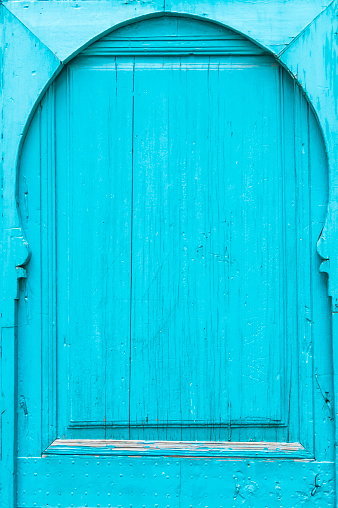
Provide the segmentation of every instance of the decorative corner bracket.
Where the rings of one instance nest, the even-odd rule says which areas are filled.
[[[331,253],[338,252],[338,251],[335,247],[335,243],[338,242],[338,238],[336,241],[335,227],[338,220],[334,220],[332,208],[328,213],[325,223],[317,243],[317,251],[322,260],[319,268],[320,272],[328,274],[328,294],[332,299],[332,312],[338,313],[338,259]]]
[[[21,227],[11,228],[10,235],[10,246],[12,254],[11,258],[14,258],[14,262],[16,274],[16,287],[14,299],[19,299],[19,281],[27,276],[25,266],[30,261],[31,254],[28,243],[24,235],[24,233]]]

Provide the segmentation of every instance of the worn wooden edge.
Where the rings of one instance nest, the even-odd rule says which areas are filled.
[[[145,56],[179,56],[187,55],[192,56],[196,55],[217,56],[229,56],[233,55],[244,56],[254,56],[269,55],[269,52],[258,52],[247,50],[241,48],[228,50],[223,49],[211,48],[202,49],[204,48],[183,49],[175,48],[170,51],[163,47],[160,47],[149,50],[144,50],[116,48],[103,47],[91,50],[86,50],[83,52],[83,56],[120,56],[118,55],[127,56],[136,56],[140,55]]]
[[[42,454],[43,457],[62,455],[127,456],[196,457],[230,457],[302,459],[314,459],[313,455],[309,452],[298,442],[287,443],[285,442],[220,442],[198,441],[152,441],[130,440],[92,440],[88,439],[76,440],[71,440],[56,439],[46,448]]]
[[[243,427],[248,428],[266,427],[271,428],[288,427],[287,423],[281,420],[257,420],[259,419],[246,422],[242,422],[239,420],[217,424],[213,423],[199,422],[190,422],[186,421],[178,422],[173,421],[171,422],[150,422],[146,423],[140,422],[130,423],[125,421],[119,422],[108,421],[104,422],[96,421],[70,421],[67,428],[71,429],[98,428],[102,429],[111,428],[125,429],[129,428],[136,429],[143,429],[176,428],[184,429],[185,428],[207,428],[218,429],[241,428]]]

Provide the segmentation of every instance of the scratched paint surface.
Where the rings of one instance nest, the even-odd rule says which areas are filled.
[[[312,462],[308,463],[294,462],[248,461],[201,459],[194,460],[173,458],[139,459],[118,459],[73,457],[58,459],[19,459],[20,489],[19,506],[23,508],[34,506],[32,499],[38,507],[75,507],[139,508],[150,507],[181,508],[186,506],[190,508],[236,508],[241,506],[252,508],[300,508],[305,506],[334,507],[333,488],[333,464]]]
[[[271,57],[238,36],[207,23],[172,18],[141,23],[133,28],[138,42],[131,40],[132,28],[119,30],[117,46],[126,39],[129,45],[111,56],[111,35],[69,65],[44,97],[33,119],[23,151],[20,176],[20,204],[30,247],[38,253],[29,265],[29,275],[20,305],[19,382],[20,391],[19,442],[21,456],[39,456],[42,447],[24,438],[42,423],[41,443],[44,450],[57,437],[67,439],[127,439],[185,441],[281,442],[300,443],[311,457],[332,461],[332,410],[328,396],[332,384],[314,376],[313,341],[323,357],[330,380],[328,330],[317,326],[329,313],[324,280],[316,271],[315,243],[322,227],[327,202],[325,150],[313,114],[297,87]],[[166,40],[162,54],[136,53],[136,44],[159,35]],[[40,335],[34,346],[26,341],[41,318]],[[192,56],[176,49],[188,41],[199,50]],[[28,507],[36,495],[31,488],[27,497],[19,502]],[[310,463],[304,462],[305,478],[313,482]],[[40,400],[36,398],[39,382],[38,372],[44,379]],[[234,503],[245,502],[237,487]],[[322,431],[314,441],[314,422]],[[328,483],[331,474],[329,465],[323,476]],[[246,456],[241,445],[235,453]],[[152,504],[147,493],[145,506]],[[94,503],[91,491],[88,507]]]
[[[283,275],[281,207],[271,207],[264,194],[274,195],[281,202],[280,172],[267,176],[271,166],[278,168],[277,131],[279,124],[275,92],[271,85],[278,76],[276,67],[230,72],[228,61],[204,64],[204,57],[188,62],[170,58],[137,59],[129,64],[119,61],[102,76],[102,69],[71,70],[70,99],[75,125],[70,125],[72,158],[69,176],[60,173],[60,179],[70,178],[69,194],[62,193],[58,200],[59,218],[59,331],[69,338],[70,352],[72,420],[146,424],[210,424],[233,421],[280,421],[282,388],[285,383],[282,361],[284,334],[283,314],[277,311],[282,304],[273,294],[282,295],[281,280]],[[258,114],[262,107],[267,112],[271,110],[271,128],[267,131],[268,120]],[[242,94],[234,94],[243,79],[247,82]],[[68,229],[64,211],[70,208],[70,223]],[[242,391],[252,393],[252,399],[242,399]],[[108,391],[104,400],[101,395],[105,380]],[[241,269],[252,277],[241,277]],[[263,103],[254,99],[260,92]],[[68,288],[69,300],[62,299]],[[64,312],[71,315],[68,325]],[[243,127],[249,135],[243,139]],[[89,216],[93,227],[87,227]],[[262,242],[271,248],[262,249]]]

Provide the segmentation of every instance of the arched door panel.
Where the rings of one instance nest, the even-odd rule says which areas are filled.
[[[193,455],[309,459],[319,453],[331,458],[332,423],[325,407],[314,398],[317,364],[312,351],[315,343],[327,372],[331,372],[328,337],[331,330],[318,326],[330,318],[324,278],[319,273],[315,245],[324,220],[327,198],[326,156],[316,119],[298,87],[272,57],[233,31],[203,21],[168,16],[147,20],[120,29],[97,42],[68,64],[44,97],[34,117],[23,149],[20,173],[20,204],[27,236],[33,252],[27,283],[28,291],[37,293],[29,311],[38,327],[37,307],[41,298],[39,339],[42,346],[42,367],[37,349],[29,351],[24,340],[29,332],[24,301],[20,303],[22,357],[30,360],[19,367],[26,378],[18,383],[28,392],[38,385],[34,372],[43,378],[40,407],[47,430],[41,437],[45,455]],[[315,442],[315,423],[325,436]],[[20,442],[23,450],[30,446],[21,435]]]

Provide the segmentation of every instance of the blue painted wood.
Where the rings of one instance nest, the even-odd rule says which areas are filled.
[[[113,330],[116,322],[122,330],[126,313],[122,310],[126,302],[131,310],[129,317],[130,330],[148,329],[154,322],[146,321],[147,313],[160,321],[164,315],[155,313],[160,309],[156,299],[137,298],[138,291],[147,285],[147,280],[155,280],[157,296],[162,294],[162,309],[166,307],[171,292],[164,293],[162,281],[166,269],[168,275],[179,263],[174,257],[168,269],[165,264],[166,249],[170,241],[166,221],[160,219],[169,210],[161,207],[169,194],[172,198],[169,206],[183,210],[183,221],[176,221],[177,229],[186,235],[187,254],[183,255],[183,268],[195,284],[193,287],[196,296],[190,303],[201,305],[203,310],[209,292],[209,300],[215,297],[206,281],[211,280],[210,271],[217,281],[222,281],[222,268],[214,268],[199,259],[199,270],[193,271],[195,258],[189,258],[193,242],[188,241],[201,231],[196,226],[208,211],[211,217],[225,211],[229,203],[234,209],[242,207],[242,213],[237,212],[238,232],[244,230],[256,259],[250,259],[245,247],[241,248],[239,232],[232,237],[232,245],[237,246],[240,258],[247,269],[244,288],[239,283],[236,297],[241,307],[241,295],[263,250],[266,234],[269,245],[275,245],[265,271],[275,285],[274,294],[262,302],[280,301],[280,323],[271,322],[270,329],[287,322],[287,342],[278,341],[271,331],[272,344],[280,345],[279,356],[274,347],[266,348],[268,332],[263,329],[262,348],[251,346],[245,332],[238,348],[233,342],[230,349],[245,374],[237,374],[229,369],[232,366],[228,359],[223,370],[216,355],[212,356],[213,348],[199,348],[198,336],[186,333],[185,323],[181,318],[184,341],[174,343],[172,369],[166,368],[161,341],[138,363],[161,380],[168,380],[170,388],[176,384],[183,386],[182,378],[174,375],[174,384],[170,380],[170,374],[177,374],[177,350],[184,359],[184,346],[188,352],[182,365],[202,382],[195,383],[195,390],[202,384],[201,393],[198,393],[197,401],[204,397],[208,404],[202,404],[202,419],[191,417],[188,426],[183,420],[170,420],[164,435],[158,424],[148,420],[148,431],[143,422],[139,429],[137,421],[131,419],[132,399],[129,400],[129,436],[157,439],[161,436],[171,441],[181,433],[182,447],[188,439],[242,441],[242,448],[250,439],[269,443],[273,435],[276,441],[300,439],[312,457],[315,445],[319,450],[323,448],[318,444],[325,438],[329,443],[322,452],[321,460],[332,460],[332,422],[327,418],[327,402],[322,407],[317,403],[316,422],[321,421],[321,433],[314,444],[313,428],[309,421],[313,420],[312,397],[313,383],[317,383],[317,392],[322,398],[322,381],[313,375],[312,350],[314,344],[318,351],[325,351],[328,359],[328,345],[322,346],[323,331],[314,332],[312,326],[312,312],[317,313],[319,319],[326,313],[325,287],[317,273],[311,272],[313,237],[323,221],[323,210],[326,203],[326,186],[321,183],[326,166],[324,151],[311,111],[297,88],[293,89],[293,83],[271,60],[239,60],[231,57],[228,75],[231,77],[230,83],[221,79],[226,71],[214,56],[207,63],[200,56],[191,58],[185,66],[182,58],[149,60],[141,58],[105,61],[80,59],[51,88],[34,119],[37,129],[32,134],[31,142],[24,145],[20,178],[21,177],[21,209],[26,211],[25,228],[35,250],[40,248],[42,269],[42,299],[41,315],[43,316],[40,340],[43,345],[42,365],[38,367],[40,353],[38,344],[29,349],[30,338],[38,329],[37,313],[30,305],[40,305],[34,289],[40,286],[39,259],[36,259],[34,279],[30,272],[26,287],[22,288],[19,316],[20,330],[22,330],[19,358],[25,358],[25,364],[19,364],[19,398],[20,455],[40,455],[42,449],[39,442],[27,442],[27,432],[34,434],[34,425],[39,426],[39,419],[43,411],[41,443],[50,443],[51,437],[126,437],[123,426],[124,387],[115,383],[121,381],[126,363],[122,359],[126,341],[118,343],[118,351],[109,351],[109,345],[115,346],[114,335],[100,333],[100,329]],[[232,100],[243,87],[247,102],[244,102],[246,109],[239,117],[242,131],[250,134],[236,140],[238,164],[251,172],[232,172],[231,177],[236,179],[232,190],[241,189],[239,202],[231,202],[232,195],[222,196],[222,177],[224,182],[225,155],[229,155],[223,146],[219,149],[219,138],[205,138],[202,133],[216,131],[219,137],[223,134],[216,120],[221,117],[220,83],[223,84],[222,90],[231,89],[231,80],[234,79]],[[281,385],[290,379],[289,390],[278,394],[284,401],[290,399],[280,416],[269,418],[266,426],[262,419],[246,414],[249,393],[256,395],[255,404],[264,398],[264,368],[270,379],[266,381],[268,391],[273,388],[273,373],[279,370],[286,377],[278,380]],[[228,386],[244,383],[236,395],[239,419],[231,417],[221,422],[209,411],[222,409],[220,404],[211,404],[215,391],[211,395],[207,380],[203,381],[205,369],[199,367],[211,367],[208,382],[220,387],[221,375],[215,376],[218,367],[220,374],[229,370]],[[166,401],[161,392],[166,383],[156,386],[155,397],[148,398],[139,386],[151,387],[150,377],[143,374],[132,383],[132,363],[129,362],[129,394],[136,393],[136,414],[139,409],[137,403],[143,397],[143,407],[153,407],[154,400],[164,400],[170,410],[169,398]],[[111,252],[115,237],[123,238],[124,235],[132,240],[129,244],[129,268],[121,267],[127,261],[123,257],[113,260],[114,275],[118,278],[109,280],[104,289],[99,283],[106,275],[107,257]],[[185,166],[187,176],[194,177],[177,183],[173,176],[177,168],[172,169],[167,159],[179,151],[184,156],[176,160],[176,166]],[[257,177],[255,162],[271,184],[263,196],[252,183]],[[260,98],[260,113],[266,107],[266,119],[271,119],[269,124],[249,125],[257,105],[254,101]],[[194,330],[197,330],[196,317],[210,316],[211,327],[220,316],[213,317],[214,307],[200,313],[187,312],[189,326],[195,321]],[[113,201],[119,210],[126,208],[122,216],[108,205],[109,185],[117,185],[122,192],[111,199],[121,199],[124,202]],[[308,495],[311,500],[319,489],[318,478],[311,476],[312,468],[304,463],[309,483],[314,480]],[[262,206],[259,222],[243,211],[255,203],[254,196]],[[123,116],[125,131],[122,134],[109,127],[114,116]],[[99,234],[103,217],[117,235],[106,237]],[[259,286],[251,282],[255,306],[252,307],[255,314],[259,310]],[[42,407],[35,404],[40,389],[36,374],[44,378]],[[249,77],[255,94],[250,102],[251,89],[243,80],[236,81],[236,72]],[[192,121],[174,124],[175,116],[185,110],[185,118],[192,112]],[[110,175],[110,164],[119,167],[119,155],[122,153],[123,173]],[[266,360],[263,349],[273,351],[275,363],[267,362],[267,367],[260,368]],[[55,391],[55,346],[57,345],[59,390]],[[20,498],[28,506],[38,499],[31,488],[28,497]],[[169,125],[174,125],[181,144],[175,146],[176,136],[169,137]],[[277,217],[272,214],[271,202],[264,199],[266,195],[274,195]],[[120,424],[115,429],[115,418],[107,419],[107,412],[117,411]],[[173,276],[167,275],[167,284],[185,286]],[[82,414],[84,418],[76,422],[75,419],[69,429],[67,424],[74,414]],[[93,303],[90,313],[86,310],[90,294],[99,300]],[[139,284],[125,284],[125,277],[135,280],[135,272],[142,275],[136,279]],[[114,387],[119,386],[120,401],[112,401]],[[133,360],[132,334],[129,335],[129,360]],[[217,201],[208,199],[209,189],[216,189]],[[163,165],[156,164],[154,149],[158,149]],[[324,360],[329,379],[332,379],[330,361]],[[155,269],[148,260],[164,257],[164,263],[154,263]],[[125,74],[127,85],[121,88],[122,97],[120,97],[120,80]],[[255,382],[250,367],[257,365],[255,373],[261,373]],[[147,101],[156,108],[156,116],[146,108]],[[163,79],[163,74],[170,69],[172,81]],[[237,105],[236,100],[227,104],[230,113]],[[324,474],[324,483],[332,480],[328,469]],[[321,299],[324,302],[320,311],[314,302]],[[181,96],[186,98],[180,109],[168,105],[180,105]],[[201,99],[207,92],[209,109]],[[265,78],[263,87],[256,73],[260,73]],[[191,197],[190,207],[185,204],[183,197]],[[281,369],[281,358],[286,356],[285,369]],[[36,176],[40,171],[40,188],[36,185]],[[94,224],[84,218],[88,210]],[[221,247],[223,238],[217,230],[218,242]],[[190,294],[181,293],[189,305]],[[310,195],[309,188],[323,189]],[[149,233],[145,240],[136,232]],[[249,309],[244,299],[244,318]],[[274,412],[273,402],[278,402],[274,398],[268,408]],[[189,125],[202,126],[201,129],[189,129]],[[36,154],[37,163],[34,166],[31,155]],[[235,127],[240,125],[237,116],[233,120]],[[121,291],[127,290],[128,296],[121,298]],[[137,345],[142,352],[142,335]],[[109,131],[113,138],[107,139],[104,134]],[[120,368],[109,368],[109,361]],[[209,168],[205,178],[201,169]],[[210,122],[204,127],[201,117]],[[234,502],[240,481],[235,486]],[[188,235],[179,225],[187,226]],[[220,175],[212,169],[221,167]],[[274,275],[281,272],[279,282]],[[170,313],[169,323],[176,317]],[[147,72],[151,79],[142,79]],[[286,505],[294,502],[287,497]],[[153,133],[165,133],[158,138]],[[182,198],[179,190],[185,186]],[[268,226],[264,234],[264,219]],[[296,382],[299,375],[304,383]],[[265,147],[257,153],[254,148]],[[92,492],[90,504],[95,503]],[[194,419],[195,429],[189,426]],[[93,270],[93,259],[98,273]],[[280,272],[285,265],[289,270]],[[203,296],[197,297],[200,288]],[[159,95],[159,88],[166,92]],[[235,330],[236,322],[230,322]],[[112,154],[113,141],[116,148]],[[19,476],[19,485],[24,477]],[[124,199],[124,192],[130,196]],[[297,338],[290,342],[290,336]],[[123,224],[118,220],[127,219]],[[186,88],[181,83],[185,79]],[[247,141],[249,151],[245,151]]]
[[[321,16],[317,17],[281,55],[281,59],[297,77],[309,96],[316,109],[326,142],[327,155],[330,165],[329,181],[330,185],[330,197],[326,220],[318,239],[318,251],[322,261],[320,270],[329,274],[329,284],[328,291],[332,299],[332,338],[333,376],[334,382],[330,392],[331,396],[324,399],[331,416],[337,423],[338,393],[338,363],[336,327],[336,314],[338,310],[337,249],[337,204],[338,200],[337,185],[337,173],[336,169],[338,157],[337,131],[335,127],[337,113],[336,109],[337,75],[333,68],[332,56],[337,53],[337,42],[336,38],[337,26],[337,2],[333,1]],[[306,69],[310,64],[316,66],[317,71],[310,80],[303,67],[298,65],[299,58],[303,61]],[[327,380],[323,380],[317,387],[320,392],[325,394],[326,388],[322,389]],[[327,43],[321,50],[318,44],[320,38],[325,39]],[[337,442],[338,434],[338,428],[336,424],[335,433],[335,442]],[[338,477],[338,470],[336,466],[336,485]],[[338,460],[336,446],[336,465]]]
[[[263,61],[260,68],[257,60],[236,61],[233,56],[231,61],[224,59],[165,60],[157,63],[135,60],[135,74],[134,181],[132,315],[132,351],[131,422],[177,422],[187,427],[195,423],[221,425],[230,423],[261,424],[282,423],[281,387],[276,378],[282,369],[280,354],[275,354],[273,364],[265,348],[278,349],[278,344],[273,345],[273,337],[282,336],[282,325],[276,321],[275,309],[268,309],[265,302],[271,301],[270,292],[279,292],[278,274],[269,274],[269,269],[281,263],[277,254],[272,262],[262,252],[260,232],[273,249],[279,234],[268,225],[279,220],[275,215],[269,217],[270,210],[259,210],[263,192],[277,193],[278,172],[267,181],[266,176],[271,160],[278,168],[278,154],[273,143],[266,142],[266,159],[262,154],[260,133],[264,131],[264,118],[272,110],[270,123],[277,129],[279,122],[276,118],[276,92],[273,88],[278,70],[273,61]],[[254,362],[259,362],[262,378],[256,369],[254,377],[249,374]],[[251,393],[252,397],[243,400],[241,393]],[[271,139],[276,139],[277,134],[271,126]],[[269,368],[274,375],[266,377]]]
[[[62,3],[49,1],[42,2],[38,0],[28,2],[4,0],[8,9],[45,44],[63,62],[93,39],[120,25],[135,20],[140,16],[146,16],[163,13],[184,14],[188,16],[196,16],[216,22],[237,30],[277,54],[292,42],[304,28],[306,28],[333,0],[233,0],[225,2],[221,0],[204,1],[200,0],[191,2],[179,0],[145,0],[139,3],[114,0],[107,2],[88,0],[74,4],[67,2]]]
[[[162,441],[112,440],[61,440],[57,439],[44,451],[43,456],[73,455],[98,456],[102,457],[109,456],[147,457],[151,456],[164,457],[216,457],[221,458],[225,456],[230,457],[241,457],[244,451],[246,457],[251,458],[288,459],[301,459],[312,458],[311,453],[305,450],[303,446],[299,443],[236,442],[190,441]]]
[[[0,176],[1,182],[0,215],[0,232],[1,236],[0,261],[2,275],[0,279],[0,322],[1,328],[0,351],[0,482],[0,506],[4,508],[13,508],[16,504],[16,492],[17,422],[17,404],[19,400],[17,389],[17,300],[19,296],[18,281],[26,276],[24,266],[30,256],[29,248],[23,231],[16,199],[16,177],[17,161],[25,125],[37,96],[45,89],[46,82],[58,66],[59,62],[49,49],[14,16],[4,6],[0,4],[1,42],[1,140],[0,144],[1,150]],[[22,93],[21,82],[27,85],[26,93]],[[37,76],[36,69],[42,69]]]
[[[118,458],[82,457],[23,458],[19,460],[20,493],[18,506],[30,506],[33,491],[35,504],[41,508],[47,502],[52,506],[58,506],[65,499],[69,499],[69,504],[79,507],[87,505],[118,506],[165,506],[176,508],[191,506],[199,508],[210,507],[247,506],[251,508],[266,506],[273,508],[300,506],[305,503],[311,506],[334,508],[335,504],[334,497],[333,464],[325,462],[280,461],[258,460],[215,459],[195,458],[191,460],[184,458],[156,458],[122,457]]]
[[[254,44],[242,35],[219,25],[185,17],[181,17],[166,15],[153,17],[144,22],[133,23],[110,33],[93,44],[83,51],[84,56],[95,55],[136,55],[140,54],[147,55],[171,55],[175,54],[184,55],[198,54],[215,55],[256,55],[269,54],[266,50]]]

